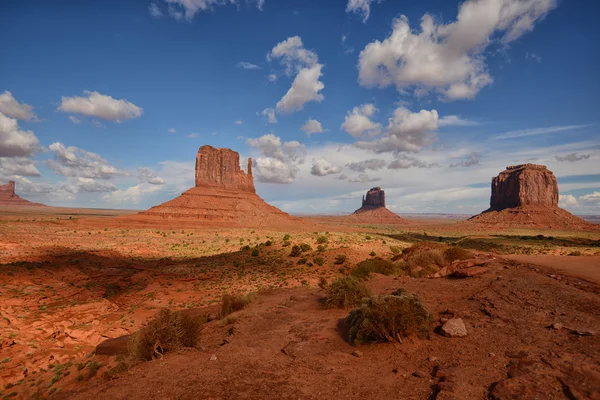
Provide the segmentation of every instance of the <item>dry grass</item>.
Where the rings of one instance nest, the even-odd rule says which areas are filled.
[[[144,327],[137,332],[130,338],[129,347],[129,351],[132,358],[136,361],[146,361],[155,358],[160,358],[166,352],[175,350],[186,347],[195,347],[203,324],[207,320],[200,318],[194,318],[179,312],[174,312],[167,309],[162,309],[159,314]]]
[[[404,290],[399,290],[390,295],[379,295],[370,297],[361,307],[351,311],[345,321],[349,331],[349,343],[358,344],[384,342],[402,342],[403,338],[415,334],[421,337],[427,337],[430,333],[433,317],[418,297]]]
[[[250,293],[244,296],[238,295],[232,295],[226,294],[222,297],[220,313],[220,317],[223,318],[236,311],[243,309],[246,305],[250,303],[254,297],[254,293]]]
[[[370,273],[379,273],[385,275],[394,275],[400,273],[400,268],[394,263],[388,260],[377,257],[377,258],[368,259],[361,262],[351,271],[351,275],[357,278],[364,279],[368,278]]]
[[[413,277],[424,277],[433,274],[446,265],[446,261],[443,252],[437,249],[430,249],[418,253],[414,253],[407,258],[405,262],[401,264],[400,268],[407,274]]]
[[[461,247],[456,246],[452,246],[444,250],[443,253],[445,260],[450,263],[457,260],[463,260],[473,258],[473,253]]]
[[[351,276],[346,276],[337,279],[327,287],[327,298],[325,304],[327,308],[348,308],[357,306],[362,303],[362,299],[371,295],[370,290],[365,285],[364,281]]]

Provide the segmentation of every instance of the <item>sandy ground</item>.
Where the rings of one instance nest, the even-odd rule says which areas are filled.
[[[545,266],[556,270],[560,272],[585,279],[600,285],[600,258],[596,257],[581,257],[567,256],[545,255],[504,255],[503,258],[514,260],[524,263]]]

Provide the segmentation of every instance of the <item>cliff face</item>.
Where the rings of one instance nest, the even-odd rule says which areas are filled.
[[[558,207],[558,185],[555,177],[552,172],[543,165],[527,164],[508,167],[492,180],[490,208],[497,211],[509,208],[532,206],[538,206],[554,208]]]
[[[195,187],[216,187],[229,190],[244,191],[255,193],[255,190],[252,173],[252,160],[248,158],[248,174],[241,170],[239,162],[239,154],[233,150],[224,148],[218,149],[208,145],[200,147],[196,158],[195,179]]]
[[[368,208],[372,209],[381,207],[385,207],[385,192],[379,187],[374,187],[367,192],[366,196],[367,197],[363,196],[362,204],[362,208]]]
[[[15,182],[10,180],[8,184],[0,185],[0,198],[3,199],[8,199],[15,196]]]
[[[9,183],[7,184],[0,185],[0,206],[26,205],[32,205],[41,206],[44,204],[37,203],[33,203],[18,196],[15,192],[15,186],[16,186],[14,181],[9,181]]]

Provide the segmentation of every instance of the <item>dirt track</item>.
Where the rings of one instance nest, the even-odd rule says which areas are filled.
[[[600,285],[600,257],[578,257],[568,256],[546,255],[505,255],[501,257],[508,259],[530,264],[539,265],[555,269],[563,273],[582,278]]]

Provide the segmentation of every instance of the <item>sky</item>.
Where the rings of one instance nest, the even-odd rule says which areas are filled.
[[[489,207],[491,178],[510,165],[529,163],[545,164],[559,178],[560,206],[576,214],[600,214],[600,95],[599,2],[578,0],[418,0],[115,0],[59,1],[1,0],[0,5],[0,33],[3,57],[0,63],[0,183],[15,179],[20,197],[54,206],[102,208],[145,209],[173,198],[194,185],[194,161],[199,147],[205,144],[239,151],[243,168],[247,157],[252,157],[257,194],[286,212],[323,214],[354,211],[369,188],[380,185],[386,192],[387,207],[397,213],[477,213]]]

